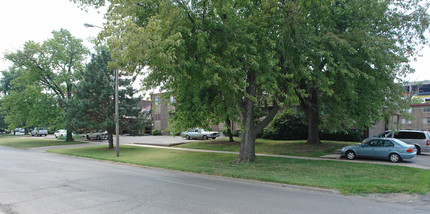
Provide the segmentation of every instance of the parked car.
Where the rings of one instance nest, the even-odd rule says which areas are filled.
[[[55,138],[62,137],[68,136],[67,135],[67,130],[63,129],[59,129],[61,130],[57,130],[54,134]],[[74,135],[74,133],[71,134]]]
[[[25,133],[25,129],[23,128],[16,128],[14,131],[15,135],[24,135]]]
[[[416,154],[416,150],[414,146],[405,143],[397,139],[391,138],[369,138],[364,140],[361,144],[343,147],[340,154],[350,160],[357,158],[363,158],[387,159],[393,162],[398,162],[405,159],[411,159],[415,158]]]
[[[215,138],[220,136],[221,135],[217,132],[213,132],[198,128],[193,128],[195,129],[190,129],[185,132],[182,132],[181,136],[184,138],[188,139],[186,140],[195,139],[200,139],[207,140],[208,138],[217,139]]]
[[[95,132],[91,132],[86,134],[86,138],[87,140],[94,139],[99,140],[103,139],[107,139],[108,135],[107,136],[107,131],[102,132],[94,131]]]
[[[377,137],[391,138],[395,138],[400,140],[408,144],[416,146],[417,154],[419,154],[422,152],[430,152],[430,134],[428,131],[414,130],[402,130],[396,131],[388,130],[386,131],[381,133],[376,136]]]
[[[40,136],[44,135],[47,136],[48,132],[48,130],[46,130],[43,128],[35,128],[35,129],[31,131],[31,136]]]

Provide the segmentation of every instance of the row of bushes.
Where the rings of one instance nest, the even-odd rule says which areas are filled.
[[[260,138],[278,140],[303,140],[307,139],[308,135],[308,128],[306,120],[305,122],[305,117],[302,113],[294,111],[287,111],[282,114],[276,117],[272,123],[265,128],[258,136]],[[335,132],[331,132],[328,130],[324,130],[320,131],[320,139],[323,140],[351,141],[361,141],[363,138],[363,131],[358,129],[347,129],[343,132],[341,131]]]
[[[302,112],[292,111],[287,111],[282,114],[277,116],[272,122],[272,123],[265,128],[257,137],[259,138],[277,140],[306,140],[308,136],[308,125]],[[358,129],[346,129],[345,131],[331,132],[328,130],[324,130],[320,131],[320,139],[323,140],[351,141],[361,141],[363,138],[363,131]],[[158,130],[153,130],[151,135],[162,135],[162,132]],[[238,131],[232,131],[232,135],[236,137],[240,137],[240,130]],[[227,129],[222,132],[224,136],[228,136]]]
[[[232,131],[232,136],[236,137],[240,137],[240,130],[236,131]],[[222,132],[224,136],[228,136],[228,131],[227,130],[223,130]]]

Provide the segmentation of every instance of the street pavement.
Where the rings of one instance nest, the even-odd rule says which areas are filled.
[[[72,157],[26,149],[17,149],[0,146],[0,214],[7,214],[36,214],[65,213],[69,214],[80,213],[191,213],[323,213],[335,214],[340,213],[412,213],[417,214],[430,212],[430,195],[409,197],[396,203],[386,202],[379,197],[372,197],[366,198],[355,196],[345,196],[329,190],[259,182],[180,172],[142,167],[137,167],[83,158]]]

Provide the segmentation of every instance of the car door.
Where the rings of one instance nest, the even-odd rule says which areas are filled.
[[[374,157],[375,153],[374,148],[378,142],[378,140],[370,140],[370,141],[363,143],[362,147],[360,147],[358,154],[358,156],[365,157]]]
[[[375,157],[380,158],[387,158],[389,154],[393,151],[394,147],[394,145],[391,141],[387,140],[379,140],[375,147],[374,148]]]
[[[199,138],[198,133],[198,129],[194,129],[192,130],[191,130],[189,134],[191,138]]]

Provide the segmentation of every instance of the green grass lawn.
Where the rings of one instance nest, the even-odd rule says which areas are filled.
[[[324,160],[319,161],[269,157],[258,157],[258,162],[246,164],[235,164],[236,155],[226,154],[196,152],[129,146],[120,146],[120,157],[117,158],[115,150],[110,150],[103,146],[87,147],[51,150],[50,152],[120,162],[191,172],[240,178],[281,183],[332,189],[338,190],[344,194],[392,193],[411,193],[424,194],[430,191],[430,170],[425,170],[406,167],[358,163],[353,163]]]
[[[256,153],[267,154],[283,155],[300,156],[313,157],[317,157],[333,153],[335,150],[340,149],[345,146],[356,144],[357,142],[323,141],[321,145],[310,145],[305,143],[307,142],[303,140],[297,141],[280,141],[261,139],[257,139],[255,149]],[[183,144],[176,147],[199,149],[239,152],[240,148],[240,139],[235,137],[235,142],[231,142],[226,138],[221,139],[201,141],[196,141],[189,143]]]
[[[1,137],[0,138],[0,145],[3,146],[7,146],[17,148],[25,148],[40,147],[55,146],[60,145],[77,144],[81,144],[86,142],[66,142],[63,140],[48,139],[38,138],[26,136],[3,136]]]

